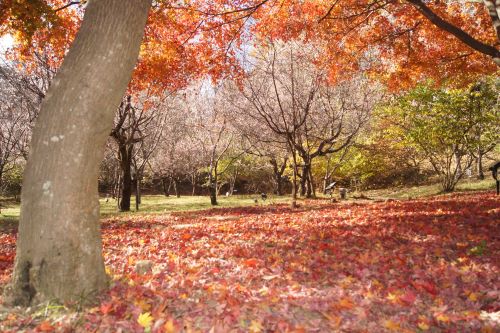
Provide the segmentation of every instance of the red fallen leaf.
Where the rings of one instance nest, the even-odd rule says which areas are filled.
[[[184,233],[181,237],[183,240],[187,241],[191,239],[192,237],[192,235],[188,233]]]
[[[435,286],[435,285],[430,282],[424,281],[416,281],[411,284],[417,289],[422,290],[422,289],[434,296],[438,295],[440,293],[439,292]]]
[[[250,258],[252,259],[248,259],[244,261],[244,264],[245,266],[255,268],[257,265],[258,264],[258,260],[254,258]]]
[[[104,315],[100,310],[100,304],[83,315],[81,329],[87,331],[119,330],[135,331],[138,314],[150,313],[156,320],[151,327],[151,331],[178,329],[182,324],[173,320],[170,327],[164,325],[178,308],[188,323],[198,321],[208,330],[213,326],[215,331],[237,326],[243,312],[250,319],[264,323],[262,332],[270,322],[277,331],[292,331],[301,329],[289,314],[289,306],[295,307],[304,283],[328,282],[334,284],[339,280],[332,271],[337,273],[356,272],[355,277],[342,279],[346,294],[338,295],[333,288],[320,306],[322,317],[305,319],[301,324],[305,331],[338,331],[341,323],[344,331],[363,331],[367,324],[396,332],[404,330],[402,323],[413,322],[422,331],[429,332],[437,329],[433,325],[454,325],[458,332],[472,331],[480,311],[495,312],[495,305],[477,303],[477,310],[440,312],[441,302],[450,302],[468,310],[472,296],[468,288],[477,293],[481,290],[494,290],[495,273],[478,266],[482,273],[473,278],[484,287],[471,287],[467,280],[442,296],[441,287],[453,281],[457,275],[456,268],[451,266],[429,265],[427,255],[444,244],[440,239],[426,247],[412,243],[399,242],[398,238],[386,236],[395,233],[415,232],[428,223],[428,215],[433,215],[439,206],[455,205],[462,212],[463,206],[470,203],[472,207],[465,212],[466,220],[457,220],[456,215],[444,215],[435,228],[427,228],[426,233],[446,238],[449,242],[461,241],[466,242],[469,234],[474,234],[473,245],[495,234],[494,212],[486,212],[499,204],[493,195],[468,195],[460,203],[453,203],[447,198],[432,203],[426,199],[419,202],[392,203],[389,210],[385,204],[370,205],[374,211],[353,206],[332,208],[319,206],[318,210],[290,212],[287,206],[264,216],[255,217],[255,211],[239,220],[237,226],[226,225],[224,235],[218,232],[218,225],[207,223],[184,230],[166,227],[160,231],[149,228],[145,216],[130,222],[130,227],[140,226],[144,232],[131,234],[118,219],[114,222],[105,222],[103,237],[105,256],[114,276],[125,278],[116,280],[107,301],[113,304],[112,314]],[[127,264],[129,256],[135,260],[149,259],[165,269],[153,276],[135,276]],[[214,284],[213,293],[202,293],[195,311],[188,313],[193,299],[190,295],[199,286],[196,282],[202,275],[207,287]],[[30,325],[34,319],[12,316],[0,325],[11,325],[4,330],[15,332]],[[14,253],[15,240],[0,231],[0,256]],[[348,230],[358,230],[351,223],[360,219],[374,222],[368,229],[362,228],[356,232],[346,232],[337,225],[349,225]],[[0,285],[5,283],[12,270],[7,262],[0,262]],[[264,303],[255,308],[246,301],[252,293],[256,289]],[[377,305],[387,293],[394,312],[381,311]],[[465,277],[471,263],[467,257],[460,257],[460,265],[456,266]],[[428,290],[439,290],[439,304],[424,299],[426,294],[433,297]],[[151,308],[131,306],[136,300],[146,298]],[[236,275],[234,261],[252,274]],[[371,278],[370,289],[365,294],[359,283]],[[256,268],[247,268],[244,263],[251,258],[258,260]],[[214,256],[231,259],[231,265],[212,260]],[[303,306],[314,307],[317,299],[304,299]],[[330,244],[327,253],[318,253],[321,243]],[[182,240],[182,234],[192,232],[192,242]],[[475,216],[480,216],[486,226],[473,224]],[[274,304],[284,304],[280,311],[267,311],[267,307],[275,308]],[[51,333],[65,328],[67,324],[55,324]],[[416,222],[408,223],[398,215],[412,212],[407,218]],[[456,256],[464,256],[464,248],[452,249]],[[498,295],[495,291],[490,291],[483,299],[493,299]],[[401,258],[407,258],[413,264],[401,267]],[[145,249],[140,247],[141,239],[153,245]],[[182,223],[191,224],[195,219],[187,216]],[[292,293],[283,297],[282,290],[289,287]],[[270,270],[257,271],[268,262]],[[477,205],[483,198],[490,198],[485,205]],[[240,238],[245,242],[230,242],[234,237]],[[352,314],[363,320],[350,321]],[[494,332],[493,328],[484,328],[481,332]],[[371,301],[358,303],[364,296]],[[177,284],[173,289],[167,279]],[[493,253],[487,253],[484,257],[493,258]],[[178,253],[178,244],[185,249]],[[256,231],[256,224],[264,227]],[[43,332],[37,326],[34,332]],[[367,317],[367,313],[373,313],[374,317]],[[395,245],[398,251],[391,251]]]
[[[168,270],[170,271],[174,271],[176,267],[176,265],[174,261],[170,260],[167,265]]]
[[[101,313],[105,315],[111,312],[113,307],[113,304],[110,302],[106,303],[102,303],[100,307],[100,309]]]
[[[409,305],[411,305],[415,302],[416,298],[416,295],[411,291],[406,291],[400,298],[403,302]]]
[[[324,250],[329,248],[329,244],[325,242],[321,242],[323,243],[320,243],[318,247],[320,251],[321,250]]]
[[[38,327],[38,331],[39,330],[43,332],[50,332],[55,330],[54,326],[51,325],[50,322],[47,321],[43,321]]]

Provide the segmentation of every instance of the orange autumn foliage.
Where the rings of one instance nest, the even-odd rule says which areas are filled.
[[[151,11],[140,56],[130,88],[133,91],[147,90],[151,93],[174,91],[187,85],[191,80],[208,75],[214,80],[242,76],[243,68],[238,54],[252,46],[259,47],[267,40],[287,40],[299,38],[314,44],[323,52],[318,64],[328,68],[332,82],[361,70],[385,82],[393,89],[405,89],[422,80],[431,78],[437,81],[451,80],[457,84],[468,82],[478,75],[495,73],[498,67],[489,56],[474,50],[451,34],[434,25],[408,1],[397,1],[309,0],[297,1],[275,0],[248,0],[242,1],[214,0],[174,2],[163,0],[157,2]],[[79,26],[84,10],[83,6],[71,6],[60,10],[67,2],[61,0],[31,1],[11,0],[2,2],[0,34],[13,33],[18,43],[11,53],[12,57],[28,63],[34,52],[48,52],[54,65],[59,65]],[[498,39],[483,2],[434,2],[426,3],[438,16],[480,41],[489,45],[498,45]]]

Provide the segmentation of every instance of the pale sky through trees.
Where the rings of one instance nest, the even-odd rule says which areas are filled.
[[[11,47],[13,44],[13,37],[10,35],[8,34],[1,37],[0,38],[0,58],[4,59],[4,52],[5,52],[7,48]]]

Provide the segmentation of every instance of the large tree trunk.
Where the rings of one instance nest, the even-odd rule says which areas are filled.
[[[12,281],[5,291],[4,303],[27,305],[50,300],[84,302],[90,302],[96,293],[106,288],[108,281],[104,268],[100,232],[98,195],[97,186],[99,165],[103,157],[105,143],[112,127],[114,114],[124,93],[137,58],[150,3],[146,0],[109,0],[105,1],[89,0],[81,28],[61,68],[47,94],[34,130],[30,154],[24,177],[16,259]]]

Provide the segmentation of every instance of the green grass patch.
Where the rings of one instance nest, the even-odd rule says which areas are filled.
[[[427,197],[442,194],[443,193],[439,184],[433,184],[431,185],[425,185],[409,187],[401,187],[367,191],[363,192],[368,197],[376,199],[403,199]],[[455,192],[479,191],[494,190],[495,188],[495,180],[486,178],[485,180],[466,179],[461,181],[455,188]]]
[[[132,197],[131,204],[131,212],[119,212],[117,205],[117,201],[113,199],[100,198],[100,208],[102,217],[134,215],[140,215],[163,214],[178,211],[193,211],[214,208],[240,207],[258,205],[268,205],[282,203],[289,203],[291,199],[287,196],[269,196],[266,201],[262,201],[259,195],[236,195],[227,197],[223,196],[218,197],[218,206],[211,206],[209,196],[182,196],[178,198],[174,196],[167,197],[162,195],[147,195],[142,197],[142,203],[139,208],[139,211],[135,211],[135,197]],[[6,221],[19,220],[20,206],[18,202],[10,201],[3,199],[0,217],[0,222]],[[254,202],[257,198],[257,203]]]
[[[174,196],[167,197],[162,195],[150,195],[142,197],[142,203],[139,208],[139,211],[135,211],[135,200],[133,197],[131,204],[132,212],[119,212],[117,206],[117,201],[111,198],[107,203],[105,199],[100,199],[101,209],[101,215],[105,217],[130,214],[135,215],[141,214],[145,215],[156,214],[161,214],[178,211],[192,211],[214,208],[240,207],[257,205],[267,205],[281,203],[286,203],[290,202],[290,198],[286,196],[270,196],[266,201],[262,201],[258,195],[236,195],[227,197],[223,196],[218,197],[218,205],[213,207],[210,203],[210,198],[207,196],[182,196],[178,198]],[[258,203],[255,203],[255,199],[258,199]]]
[[[135,198],[132,197],[131,207],[133,211],[127,212],[119,212],[117,206],[116,200],[111,198],[106,202],[105,198],[100,198],[101,214],[104,217],[134,215],[167,214],[165,213],[180,211],[193,211],[213,208],[210,203],[209,196],[182,196],[178,198],[174,196],[166,197],[162,195],[147,195],[143,196],[139,211],[135,211]],[[439,184],[421,186],[392,188],[378,190],[362,191],[363,195],[371,199],[404,199],[425,197],[442,194]],[[288,204],[291,200],[291,196],[275,196],[269,195],[269,198],[264,202],[260,199],[260,195],[236,195],[228,197],[222,195],[218,199],[219,205],[215,208],[240,207],[259,205],[266,205],[283,203]],[[9,199],[0,197],[1,212],[0,217],[0,222],[6,222],[11,223],[19,220],[20,207],[19,202]],[[456,192],[495,190],[495,182],[488,178],[481,181],[468,179],[460,182],[457,186]],[[355,193],[351,192],[348,195],[349,200],[353,200],[353,196],[358,196],[362,193]],[[334,192],[334,198],[338,198],[338,192]],[[259,203],[254,203],[256,198]]]
[[[0,197],[0,221],[5,221],[18,220],[20,211],[20,203],[16,200],[14,200],[11,198]]]

